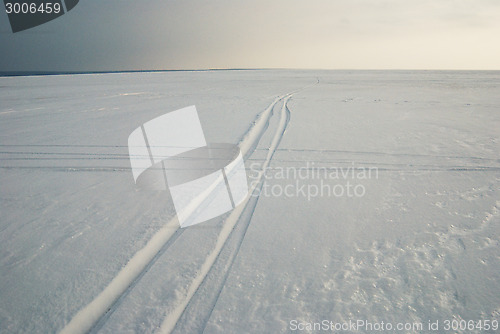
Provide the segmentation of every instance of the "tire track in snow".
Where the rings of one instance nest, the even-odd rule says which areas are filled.
[[[219,285],[215,300],[209,304],[208,316],[204,321],[203,327],[204,327],[214,309],[221,291],[240,248],[249,225],[255,208],[259,198],[249,195],[243,204],[234,209],[224,223],[223,227],[217,239],[215,247],[206,259],[187,291],[186,297],[164,320],[160,328],[160,333],[171,333],[186,310],[191,300],[195,295],[214,265],[243,214],[248,207],[250,210],[249,218],[245,221],[240,235],[237,239],[236,247],[229,258],[229,264],[222,278],[222,282]],[[287,95],[283,101],[283,106],[281,110],[279,124],[269,148],[268,153],[258,177],[259,182],[255,183],[248,193],[253,194],[256,190],[260,191],[263,185],[265,172],[269,165],[283,137],[290,119],[290,113],[287,104],[293,93]],[[272,109],[268,112],[272,115]],[[254,147],[259,143],[253,143]]]
[[[141,250],[136,253],[111,281],[101,293],[75,315],[66,326],[62,329],[61,333],[70,334],[86,333],[94,330],[96,326],[102,326],[107,318],[106,314],[114,312],[117,306],[117,302],[135,286],[140,279],[154,263],[159,256],[157,255],[167,246],[173,243],[168,241],[175,236],[180,235],[177,219],[176,217],[171,220],[154,235]],[[289,98],[293,92],[278,97],[269,105],[267,109],[260,113],[238,145],[242,152],[243,156],[247,156],[252,153],[258,142],[267,129],[272,115],[273,108],[279,101]],[[223,228],[219,236],[216,248],[218,247],[221,240],[226,240],[229,231]],[[245,205],[240,205],[228,218],[236,217],[235,212],[240,212],[244,209]],[[210,268],[202,267],[203,271]]]

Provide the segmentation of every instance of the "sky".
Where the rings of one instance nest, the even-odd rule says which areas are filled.
[[[12,33],[5,11],[0,12],[0,71],[95,71],[242,68],[367,69],[473,69],[500,70],[500,0],[236,0],[80,0],[79,4],[70,12],[48,23],[22,32]]]

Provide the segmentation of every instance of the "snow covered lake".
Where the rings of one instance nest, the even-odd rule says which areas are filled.
[[[422,324],[423,328],[395,330],[399,333],[429,332],[428,324],[439,322],[439,332],[462,333],[498,332],[483,326],[500,322],[500,71],[326,71],[261,70],[133,73],[18,77],[0,77],[0,333],[98,332],[103,333],[270,333],[299,332],[325,320],[340,324],[354,322]],[[178,229],[175,209],[167,192],[138,189],[133,180],[127,146],[128,135],[142,124],[168,112],[195,104],[208,142],[238,144],[245,156],[245,165],[253,194],[233,211],[193,227]],[[446,330],[446,322],[475,320],[474,328]],[[362,326],[357,332],[372,332]]]

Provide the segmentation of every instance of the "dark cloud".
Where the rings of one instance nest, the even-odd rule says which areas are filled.
[[[277,0],[273,1],[253,0],[172,0],[168,1],[160,0],[84,0],[68,14],[46,24],[20,33],[11,34],[6,14],[1,13],[0,32],[0,71],[95,71],[104,70],[263,67],[332,68],[434,68],[500,69],[500,47],[497,41],[500,31],[500,2],[491,0],[419,1],[382,0],[378,1],[360,0],[341,1],[325,0]]]

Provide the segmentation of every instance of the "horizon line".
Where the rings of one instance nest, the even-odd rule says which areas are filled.
[[[97,74],[110,74],[133,73],[146,73],[169,72],[199,72],[222,71],[256,71],[279,70],[313,71],[445,71],[468,72],[493,72],[500,71],[500,69],[414,69],[410,68],[406,69],[402,68],[388,69],[367,68],[365,69],[351,68],[353,69],[345,68],[332,69],[318,68],[206,68],[204,69],[162,69],[126,70],[105,70],[83,71],[47,71],[43,70],[11,71],[0,71],[0,77],[25,76],[40,76],[63,75],[74,75]]]

